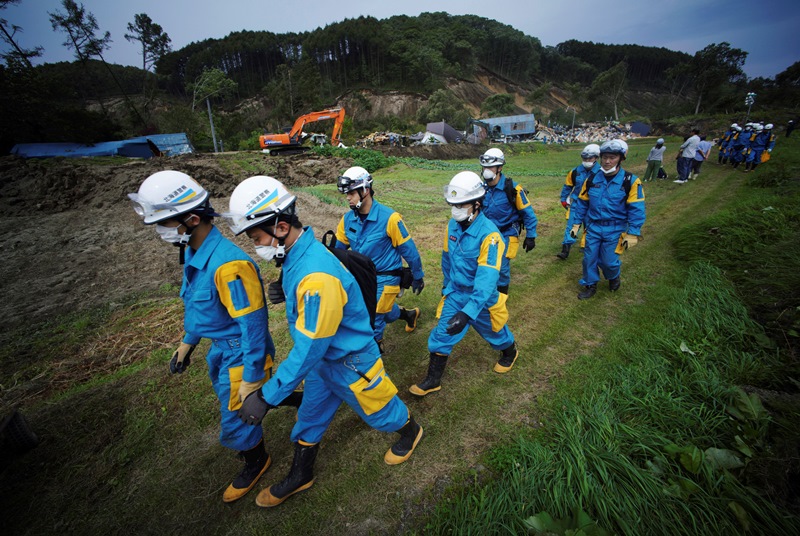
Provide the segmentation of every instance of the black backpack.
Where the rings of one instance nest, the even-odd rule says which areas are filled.
[[[517,191],[513,184],[513,180],[507,176],[504,185],[504,191],[513,210],[517,211],[518,219],[517,223],[519,228],[518,231],[520,236],[525,229],[524,220],[521,214],[516,210],[516,203]],[[524,190],[526,194],[528,194],[528,190]]]
[[[374,329],[375,318],[377,306],[377,271],[374,262],[368,257],[351,249],[340,249],[335,247],[337,240],[335,234],[332,230],[328,230],[323,236],[321,241],[337,258],[354,277],[360,289],[370,317],[370,325]]]
[[[665,179],[667,178],[667,174],[663,167],[660,167],[657,176],[657,178],[661,179]]]

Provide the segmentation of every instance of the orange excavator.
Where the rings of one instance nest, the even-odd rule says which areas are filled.
[[[334,119],[334,125],[331,140],[331,145],[338,146],[345,116],[345,111],[343,107],[339,107],[305,114],[297,118],[292,128],[287,133],[273,134],[265,134],[259,137],[260,147],[271,154],[279,152],[286,153],[293,153],[302,152],[308,149],[302,145],[308,135],[303,130],[306,124],[320,121]]]

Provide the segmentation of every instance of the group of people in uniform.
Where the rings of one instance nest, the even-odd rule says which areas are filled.
[[[231,194],[228,213],[218,214],[210,203],[209,194],[193,177],[175,170],[160,171],[148,177],[129,197],[145,225],[153,225],[163,241],[179,246],[184,269],[180,295],[184,303],[184,337],[168,363],[171,373],[180,374],[190,365],[192,352],[203,337],[212,341],[206,356],[210,380],[220,405],[221,445],[239,452],[245,466],[224,491],[222,501],[231,502],[246,496],[271,464],[260,425],[268,412],[285,405],[297,408],[297,419],[290,436],[295,455],[286,478],[262,490],[255,499],[258,506],[273,507],[314,484],[314,466],[320,441],[343,401],[373,429],[398,435],[383,457],[390,466],[408,461],[425,433],[385,370],[383,341],[386,324],[402,319],[408,333],[416,329],[421,310],[398,306],[404,260],[411,273],[411,291],[418,295],[426,286],[419,252],[401,215],[375,199],[374,179],[364,167],[350,167],[337,180],[337,189],[346,196],[350,210],[342,217],[336,231],[336,247],[355,251],[373,260],[377,273],[377,309],[370,312],[356,278],[298,217],[297,198],[273,177],[258,175],[243,180]],[[500,375],[511,371],[519,355],[516,339],[507,324],[511,261],[521,247],[526,253],[535,249],[538,221],[525,189],[503,173],[505,155],[493,147],[480,156],[481,173],[459,171],[442,190],[451,212],[441,251],[442,295],[436,313],[437,321],[428,338],[429,362],[426,376],[408,390],[419,398],[441,389],[442,376],[452,350],[471,327],[499,354],[492,370]],[[622,168],[628,149],[624,141],[616,140],[587,146],[581,154],[582,163],[569,173],[560,199],[568,215],[561,258],[565,259],[583,226],[585,243],[581,300],[594,296],[601,269],[612,292],[620,289],[620,253],[637,242],[645,216],[641,181]],[[275,348],[269,329],[266,296],[274,303],[284,303],[293,348],[274,371]],[[257,256],[280,267],[280,278],[265,289],[257,263],[213,224],[216,217],[225,217],[234,236],[247,235]]]
[[[765,124],[749,122],[742,127],[735,123],[730,126],[718,141],[719,148],[718,163],[723,164],[730,164],[735,168],[744,163],[746,172],[755,170],[758,165],[768,160],[776,142],[776,138],[773,132],[773,124],[769,123]]]

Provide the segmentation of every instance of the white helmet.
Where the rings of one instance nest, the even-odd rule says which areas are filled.
[[[628,146],[626,142],[619,139],[615,139],[604,142],[600,147],[600,153],[620,154],[622,160],[626,159],[626,155],[628,150]]]
[[[763,128],[766,130],[770,130],[773,129],[774,125],[770,123],[769,124],[765,124],[767,125]]]
[[[737,131],[737,132],[741,132],[742,131],[742,127],[737,125],[735,128]]]
[[[236,187],[231,195],[229,207],[230,211],[222,215],[228,220],[231,231],[236,235],[240,234],[249,229],[274,219],[283,214],[294,215],[296,196],[290,194],[282,184],[273,177],[259,175],[247,178]]]
[[[129,193],[128,196],[133,203],[135,212],[141,217],[146,225],[162,222],[193,211],[198,212],[197,208],[204,207],[201,211],[211,215],[216,215],[208,203],[209,193],[187,174],[172,170],[164,170],[151,175],[142,183],[137,193]]]
[[[738,125],[737,123],[733,123],[732,125],[731,123],[731,129],[735,129]]]
[[[340,192],[344,194],[360,188],[364,190],[371,187],[373,179],[369,173],[364,167],[354,166],[346,170],[343,175],[338,177],[337,183],[337,187]]]
[[[491,167],[500,165],[501,166],[505,164],[504,153],[500,149],[496,148],[489,148],[484,154],[479,157],[479,161],[483,167]]]
[[[761,132],[764,128],[763,125],[759,124],[755,124],[754,127],[754,128],[757,132]]]
[[[600,153],[600,149],[599,145],[595,144],[590,144],[585,147],[581,153],[581,159],[587,159],[593,157],[598,157],[599,159]]]
[[[463,171],[456,174],[444,188],[444,196],[446,201],[452,205],[457,205],[481,199],[485,196],[485,191],[484,184],[480,177],[475,173],[471,171]]]

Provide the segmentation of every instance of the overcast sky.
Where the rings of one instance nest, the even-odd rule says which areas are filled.
[[[382,19],[401,14],[415,16],[423,12],[444,11],[452,15],[472,14],[497,20],[538,39],[547,47],[571,39],[610,44],[632,44],[661,47],[693,54],[711,43],[726,42],[749,53],[744,69],[749,77],[773,77],[800,59],[800,0],[623,0],[601,1],[573,0],[401,0],[389,2],[382,0],[299,1],[247,0],[77,0],[96,18],[101,31],[110,31],[113,43],[104,56],[111,63],[141,66],[138,46],[124,39],[128,23],[133,22],[135,14],[145,13],[170,36],[174,51],[192,42],[210,38],[221,38],[232,32],[246,30],[280,33],[309,31],[349,18],[367,15]],[[73,61],[74,55],[62,45],[65,35],[52,29],[48,13],[64,11],[60,0],[24,0],[0,12],[0,17],[24,30],[15,37],[23,48],[44,47],[44,56],[37,62]]]

